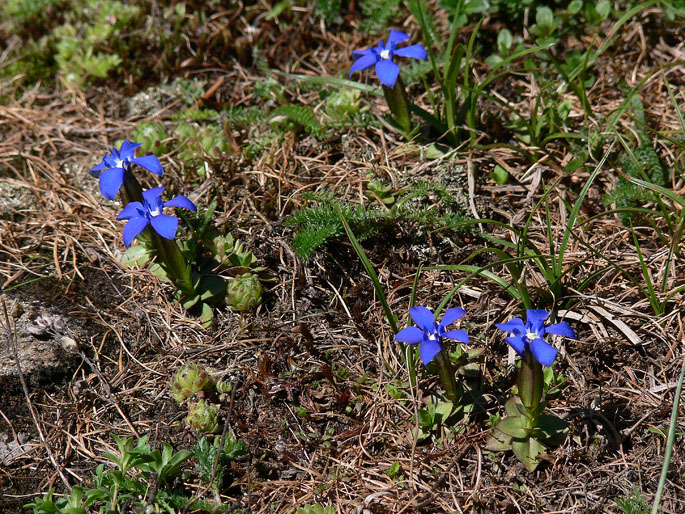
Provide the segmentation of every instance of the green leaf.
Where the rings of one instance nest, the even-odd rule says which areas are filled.
[[[206,302],[210,300],[219,300],[226,294],[227,283],[222,277],[214,275],[205,275],[201,281],[201,299]]]
[[[607,0],[602,0],[595,5],[595,9],[597,13],[602,21],[606,19],[609,15],[611,8],[610,2]]]
[[[199,302],[201,301],[200,295],[193,295],[195,296],[185,298],[181,303],[184,309],[189,310],[193,307]]]
[[[568,12],[573,15],[578,14],[582,8],[583,4],[583,0],[573,0],[569,3],[568,8]]]
[[[209,329],[213,323],[214,319],[214,314],[213,309],[208,303],[202,303],[202,311],[200,315],[201,320],[204,328]]]
[[[539,6],[536,12],[536,23],[541,26],[546,27],[551,27],[553,24],[554,18],[552,10],[546,6]]]
[[[550,415],[540,415],[538,422],[537,431],[540,435],[542,440],[547,444],[551,446],[558,446],[563,443],[569,430],[568,423],[564,420],[556,416]]]
[[[488,438],[486,445],[486,449],[493,451],[507,451],[512,449],[512,437],[507,434],[496,429],[493,429],[490,436]]]
[[[142,245],[138,244],[137,245],[129,246],[123,254],[121,258],[121,264],[128,267],[138,266],[139,267],[143,267],[153,256],[151,251]]]
[[[509,176],[509,174],[506,169],[501,166],[502,165],[497,164],[493,170],[490,175],[493,180],[498,184],[502,185],[507,183]]]
[[[503,63],[504,62],[504,58],[499,55],[495,54],[492,54],[486,58],[485,63],[490,67],[494,67]]]
[[[505,28],[498,33],[497,42],[498,52],[502,55],[508,54],[511,49],[513,45],[513,37],[512,32]]]
[[[435,415],[436,413],[435,420],[436,424],[444,423],[447,419],[454,411],[454,404],[451,402],[442,402],[437,404],[435,410]]]
[[[535,438],[529,437],[524,439],[516,439],[512,440],[512,449],[514,453],[524,465],[528,471],[532,472],[536,469],[540,462],[538,455],[546,451],[546,448],[538,441]]]
[[[526,426],[526,418],[520,416],[516,417],[507,417],[501,420],[494,429],[494,431],[499,431],[513,438],[520,439],[528,438],[530,431]]]
[[[505,403],[505,410],[508,416],[515,417],[525,416],[527,411],[521,400],[519,396],[513,396]]]

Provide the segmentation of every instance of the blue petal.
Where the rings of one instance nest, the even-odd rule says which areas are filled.
[[[387,46],[390,47],[393,43],[398,44],[403,42],[410,38],[409,36],[403,32],[392,29],[387,41]]]
[[[445,313],[439,325],[442,328],[446,327],[453,323],[462,317],[466,314],[465,310],[461,308],[449,308]]]
[[[160,176],[163,176],[163,168],[161,163],[158,158],[154,155],[148,155],[143,157],[135,158],[131,159],[131,162],[146,169],[151,172]]]
[[[176,217],[160,214],[151,218],[151,223],[156,232],[163,237],[167,239],[173,239],[176,234],[178,224],[178,220]]]
[[[148,225],[149,221],[146,217],[132,217],[126,224],[123,231],[123,240],[126,247],[128,247],[135,237],[141,233]]]
[[[99,180],[99,184],[101,192],[106,199],[110,200],[114,200],[124,181],[124,168],[109,168],[111,169],[106,169],[101,172]]]
[[[575,338],[575,334],[573,330],[567,322],[563,321],[546,327],[545,328],[545,333],[557,334],[571,339]]]
[[[420,345],[419,350],[420,356],[424,364],[428,364],[441,350],[441,345],[437,341],[433,340],[426,340]]]
[[[388,59],[382,59],[376,63],[376,73],[381,83],[393,89],[394,86],[400,71],[400,67],[395,63]]]
[[[540,321],[544,321],[549,315],[549,312],[539,309],[527,309],[526,314],[527,322],[532,324]]]
[[[119,156],[122,161],[129,159],[134,155],[137,147],[141,146],[141,144],[129,141],[130,140],[125,140],[122,144],[119,152]]]
[[[374,65],[381,58],[374,53],[359,56],[352,66],[350,72],[350,76],[356,71],[361,71],[366,69]]]
[[[443,337],[458,341],[468,344],[469,340],[467,332],[464,330],[459,329],[457,330],[448,331],[442,334],[442,338]]]
[[[525,348],[525,342],[523,337],[510,336],[512,337],[506,337],[505,340],[518,354],[522,356],[524,352]]]
[[[526,312],[526,327],[527,331],[533,332],[538,334],[542,336],[544,333],[544,321],[549,315],[548,311],[537,309],[528,309]]]
[[[145,201],[149,204],[154,204],[156,199],[160,197],[166,186],[159,187],[151,188],[147,190],[142,193]]]
[[[100,177],[100,171],[108,167],[105,162],[105,159],[103,158],[100,163],[93,167],[89,172],[90,175],[96,178]]]
[[[551,366],[555,359],[557,352],[557,350],[553,347],[539,338],[535,338],[530,344],[530,349],[537,361],[541,364],[548,367]]]
[[[409,308],[410,315],[413,320],[423,331],[427,331],[432,330],[435,320],[433,313],[429,309],[425,307],[419,306],[415,306]]]
[[[424,332],[416,327],[412,326],[402,330],[395,335],[395,341],[400,342],[406,343],[412,345],[418,344],[422,342],[424,338]]]
[[[415,44],[410,46],[394,50],[394,55],[413,58],[417,59],[426,60],[427,58],[427,51],[423,46],[419,44]]]
[[[197,211],[196,206],[186,197],[182,195],[179,195],[165,203],[164,202],[164,207],[178,207],[185,208],[194,212]]]
[[[526,334],[525,326],[523,322],[520,318],[515,318],[507,322],[495,324],[499,330],[512,333],[518,336],[522,336]]]
[[[121,212],[117,216],[117,220],[130,219],[136,217],[144,217],[145,211],[143,205],[139,202],[135,201],[127,204]]]
[[[353,59],[356,60],[366,55],[375,55],[375,53],[373,49],[369,48],[370,49],[360,50],[356,50],[352,52]]]

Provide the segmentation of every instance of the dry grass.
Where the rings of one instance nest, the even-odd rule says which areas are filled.
[[[86,485],[103,452],[117,449],[109,435],[150,435],[151,442],[171,441],[178,448],[191,446],[195,437],[183,427],[184,414],[168,395],[169,376],[184,362],[202,362],[220,372],[237,390],[228,420],[231,432],[249,444],[249,458],[236,471],[236,481],[224,501],[251,512],[280,512],[309,503],[333,504],[339,512],[618,512],[613,500],[637,487],[651,498],[661,469],[664,439],[647,429],[667,427],[675,382],[682,356],[684,295],[674,295],[664,316],[654,316],[648,302],[617,268],[599,274],[566,314],[579,337],[563,343],[558,369],[569,384],[551,405],[553,411],[571,423],[571,435],[561,447],[550,452],[539,472],[527,473],[510,454],[492,454],[483,449],[489,426],[482,421],[500,409],[515,372],[506,363],[507,347],[491,326],[515,313],[518,306],[493,285],[474,279],[453,301],[467,310],[472,344],[486,348],[480,382],[488,411],[462,423],[458,432],[440,444],[416,444],[411,435],[415,411],[438,386],[433,377],[421,375],[419,391],[409,390],[400,352],[368,280],[346,241],[339,241],[306,263],[294,257],[291,232],[281,222],[300,205],[299,194],[325,186],[352,200],[363,200],[363,183],[370,171],[396,186],[415,176],[430,177],[441,163],[427,162],[384,129],[354,129],[325,143],[290,135],[248,164],[234,156],[201,184],[192,184],[172,155],[162,158],[170,184],[199,204],[219,201],[219,225],[246,241],[276,278],[258,312],[244,316],[221,310],[214,328],[206,331],[171,301],[171,289],[144,270],[132,271],[119,265],[121,224],[114,220],[117,208],[102,199],[87,172],[118,139],[124,139],[142,118],[126,118],[126,91],[92,90],[82,93],[49,84],[5,93],[0,108],[0,174],[3,185],[19,203],[0,216],[0,281],[8,296],[59,308],[86,327],[89,337],[78,341],[81,361],[61,382],[30,391],[46,444],[36,443],[0,474],[0,487],[9,512],[62,481]],[[573,204],[586,173],[564,174],[562,167],[572,156],[565,145],[547,147],[534,164],[509,149],[474,150],[457,154],[454,162],[477,170],[477,208],[519,227],[541,195],[541,181],[559,184],[551,198],[554,240],[559,240],[569,216],[565,202]],[[679,65],[652,72],[683,57],[683,44],[668,45],[653,28],[635,21],[626,28],[619,43],[595,65],[598,80],[589,93],[596,121],[605,118],[623,101],[614,83],[623,78],[631,88],[646,80],[641,92],[651,126],[662,132],[679,130],[678,119],[663,85],[666,78],[682,99],[684,69]],[[416,235],[416,228],[407,223],[364,243],[394,310],[404,322],[415,269],[426,254],[431,265],[460,262],[484,241],[471,234],[450,242]],[[592,188],[580,215],[589,222],[570,244],[566,264],[570,289],[605,265],[587,246],[613,259],[622,270],[640,278],[640,264],[629,230],[613,216],[591,218],[604,210],[600,200],[618,174],[608,165]],[[348,65],[349,51],[360,46],[349,34],[322,32],[305,12],[300,36],[272,25],[274,45],[266,55],[270,65],[290,72],[331,75]],[[247,104],[259,76],[255,70],[235,63],[231,67],[193,70],[209,79],[205,101],[213,105]],[[685,511],[683,442],[678,438],[662,508],[671,514]],[[418,303],[434,307],[465,273],[424,272],[419,283]],[[650,225],[636,227],[652,276],[660,281],[668,253]],[[20,396],[0,406],[2,431],[35,433],[26,406]],[[667,281],[669,292],[685,282],[682,244]],[[545,252],[547,238],[545,220],[536,216],[528,236]],[[486,175],[497,163],[507,168],[514,180],[497,187]],[[520,105],[533,101],[537,91],[529,76],[516,76],[514,86],[529,90]],[[530,266],[524,276],[530,288],[544,287],[545,280]],[[390,397],[387,385],[393,383],[417,402]],[[662,144],[657,150],[670,165],[677,159],[674,148]],[[397,461],[404,473],[395,481],[385,473]],[[173,108],[166,108],[146,119],[168,121]],[[236,150],[246,144],[244,133],[231,133]],[[302,91],[300,100],[316,106],[317,94]],[[583,119],[576,100],[571,118]],[[48,446],[55,456],[57,468],[46,458]],[[683,195],[681,176],[671,186]],[[508,232],[492,228],[494,236],[509,238]],[[625,118],[620,130],[631,131],[632,123]],[[296,406],[305,407],[308,417],[297,415]],[[295,60],[286,58],[307,45]]]

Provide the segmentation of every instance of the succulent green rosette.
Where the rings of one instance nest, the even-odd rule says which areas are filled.
[[[259,279],[256,275],[250,273],[246,273],[230,279],[227,288],[226,300],[228,305],[235,310],[240,311],[246,311],[254,308],[261,304],[262,298],[263,288]]]

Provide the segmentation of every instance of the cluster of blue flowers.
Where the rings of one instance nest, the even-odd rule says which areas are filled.
[[[515,318],[505,323],[495,325],[500,330],[514,335],[504,338],[522,358],[529,351],[539,363],[548,367],[552,365],[557,355],[557,350],[543,339],[546,334],[555,334],[570,338],[575,338],[575,334],[571,327],[564,321],[547,326],[543,323],[550,313],[544,310],[528,309],[526,313],[526,322],[519,318]],[[432,311],[425,307],[410,307],[410,317],[419,327],[412,326],[404,329],[396,334],[395,341],[402,342],[412,345],[420,344],[419,349],[420,356],[424,364],[428,364],[442,349],[441,338],[451,339],[468,344],[468,334],[463,330],[447,330],[447,327],[466,314],[462,308],[451,308],[446,311],[442,321],[438,324]]]
[[[176,217],[163,214],[163,208],[168,207],[181,207],[193,211],[197,210],[195,206],[187,197],[180,195],[166,202],[160,197],[165,187],[156,187],[142,192],[143,202],[137,201],[130,201],[116,218],[122,220],[128,220],[123,231],[123,240],[126,247],[149,226],[158,234],[167,239],[174,240],[177,231],[178,221]],[[99,179],[99,185],[101,192],[106,199],[113,201],[126,179],[126,174],[131,172],[131,166],[135,164],[159,176],[163,176],[163,168],[158,158],[154,154],[136,158],[135,151],[141,144],[125,140],[119,149],[115,148],[104,156],[101,162],[90,170],[90,174]]]

